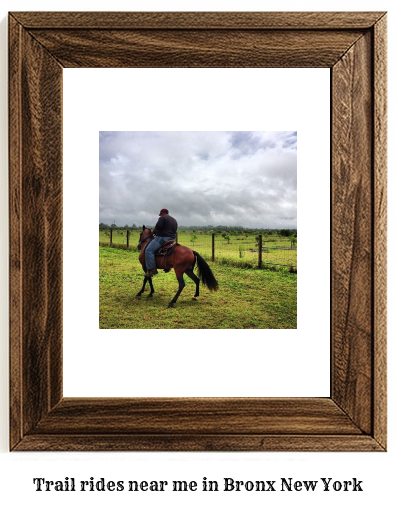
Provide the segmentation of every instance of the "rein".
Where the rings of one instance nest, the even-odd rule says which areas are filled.
[[[146,237],[139,241],[139,244],[141,244],[147,240],[147,239],[152,238],[153,238],[153,234],[151,232],[150,235]]]

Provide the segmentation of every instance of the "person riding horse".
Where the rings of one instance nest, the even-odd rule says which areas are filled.
[[[145,250],[146,275],[150,277],[159,273],[158,272],[156,267],[155,252],[169,240],[176,240],[177,235],[176,235],[178,226],[177,222],[174,218],[170,216],[167,209],[162,209],[159,214],[159,218],[155,227],[152,232],[152,233],[157,235],[147,246]]]
[[[211,291],[218,291],[218,283],[213,274],[210,267],[204,259],[195,251],[185,246],[177,244],[169,257],[162,256],[155,259],[158,267],[168,272],[173,268],[178,282],[178,289],[175,295],[168,305],[168,308],[172,308],[178,299],[185,286],[184,273],[195,282],[196,290],[192,300],[197,300],[200,291],[199,289],[200,281]],[[152,276],[148,276],[145,257],[145,253],[151,244],[155,242],[152,231],[143,224],[137,247],[140,251],[139,260],[145,273],[142,288],[135,296],[139,297],[144,293],[146,284],[149,283],[150,289],[149,297],[153,297],[154,291]],[[194,269],[197,265],[198,276],[195,275]],[[160,236],[162,242],[164,237]],[[153,249],[157,250],[157,246]]]

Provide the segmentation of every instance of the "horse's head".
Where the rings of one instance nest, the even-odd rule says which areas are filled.
[[[142,232],[140,233],[139,242],[137,246],[138,250],[141,250],[142,246],[143,243],[150,238],[152,238],[152,234],[151,230],[145,227],[145,225],[143,225],[142,228]]]

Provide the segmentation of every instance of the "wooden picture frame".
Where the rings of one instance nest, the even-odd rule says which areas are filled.
[[[381,12],[355,13],[153,13],[15,12],[9,14],[10,232],[10,450],[21,451],[382,451],[386,450],[386,14]],[[64,67],[325,67],[331,69],[331,370],[331,396],[324,398],[62,398],[62,71]]]

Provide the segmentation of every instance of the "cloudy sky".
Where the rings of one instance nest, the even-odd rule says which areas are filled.
[[[219,132],[138,132],[112,131],[100,132],[99,143],[100,154],[99,169],[99,222],[110,224],[114,222],[119,226],[130,225],[155,224],[160,208],[167,208],[181,226],[200,225],[219,225],[270,228],[297,228],[297,132],[251,132],[247,131]]]

